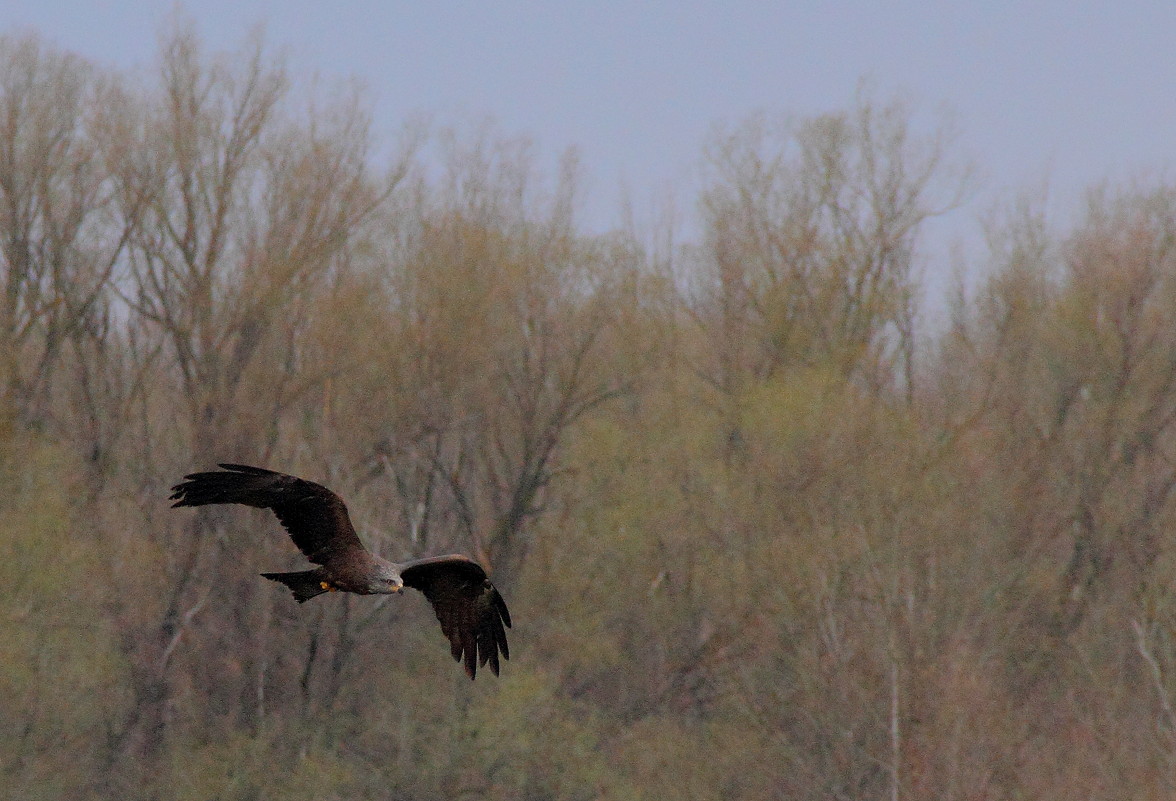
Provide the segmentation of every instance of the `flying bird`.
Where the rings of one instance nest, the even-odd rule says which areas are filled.
[[[272,510],[299,550],[318,568],[296,572],[262,573],[263,577],[286,585],[300,604],[323,593],[339,591],[361,594],[400,594],[405,586],[421,591],[432,605],[455,660],[463,663],[466,674],[473,680],[478,667],[489,666],[494,675],[499,675],[499,657],[510,659],[504,628],[512,625],[506,604],[479,564],[463,555],[453,554],[392,563],[368,551],[359,539],[342,498],[321,484],[262,468],[236,464],[220,464],[221,471],[192,473],[172,488],[173,507],[234,503]]]

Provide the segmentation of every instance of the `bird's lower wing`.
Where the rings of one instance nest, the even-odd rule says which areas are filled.
[[[443,557],[411,563],[402,570],[402,579],[406,586],[421,590],[432,605],[443,632],[450,643],[452,657],[463,664],[465,672],[473,679],[478,668],[488,666],[496,676],[500,670],[500,658],[509,660],[509,650],[505,630],[511,623],[509,612],[497,589],[487,580],[481,568],[464,557],[457,557],[448,562]]]

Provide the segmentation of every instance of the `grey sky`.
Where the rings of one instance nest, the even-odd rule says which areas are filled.
[[[1168,170],[1176,139],[1176,2],[1002,1],[959,3],[926,0],[761,2],[617,2],[613,0],[550,2],[431,0],[427,1],[213,0],[184,6],[209,48],[238,48],[250,27],[264,22],[268,44],[288,53],[295,73],[359,77],[369,90],[379,130],[393,133],[407,116],[429,112],[444,122],[491,114],[505,132],[531,135],[549,161],[570,144],[579,147],[588,181],[583,219],[594,230],[617,223],[624,186],[639,211],[650,199],[676,187],[687,213],[692,200],[690,179],[711,125],[741,119],[756,110],[805,115],[849,106],[862,79],[869,80],[879,100],[901,95],[925,110],[947,105],[956,113],[959,155],[976,163],[981,181],[973,202],[941,225],[936,237],[975,237],[976,217],[1000,198],[1048,184],[1056,207],[1072,210],[1086,187],[1105,179],[1130,179]],[[151,62],[160,28],[174,7],[168,0],[0,1],[0,24],[6,30],[34,29],[64,48],[121,68]]]

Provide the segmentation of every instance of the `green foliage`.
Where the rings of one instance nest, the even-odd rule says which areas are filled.
[[[119,691],[126,669],[113,642],[112,622],[103,615],[103,602],[110,591],[94,541],[88,537],[71,492],[75,481],[64,451],[31,438],[16,438],[0,443],[0,482],[6,489],[0,505],[0,641],[4,642],[0,680],[0,704],[8,711],[0,727],[0,747],[8,785],[30,793],[43,791],[65,797],[89,787],[103,767],[98,750],[87,746],[105,737],[111,717],[121,713]]]

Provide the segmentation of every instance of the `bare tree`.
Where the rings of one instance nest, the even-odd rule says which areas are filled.
[[[130,375],[152,375],[141,387],[143,429],[140,439],[142,486],[150,493],[162,493],[168,479],[196,466],[229,460],[264,460],[278,445],[283,424],[297,400],[349,366],[305,360],[309,332],[321,326],[318,303],[351,268],[355,245],[366,233],[365,225],[405,172],[403,162],[379,179],[369,163],[368,121],[354,92],[310,111],[307,121],[292,117],[285,69],[271,63],[257,40],[238,58],[205,56],[192,30],[181,27],[162,42],[159,91],[123,97],[122,113],[108,125],[123,135],[106,152],[124,219],[135,219],[126,247],[126,275],[119,288],[129,316],[126,339]],[[214,662],[239,679],[203,688],[212,700],[199,714],[235,718],[239,725],[256,727],[263,712],[261,689],[269,660],[265,650],[266,604],[259,601],[243,556],[267,549],[264,542],[231,542],[215,536],[224,513],[161,517],[147,513],[143,528],[163,559],[153,623],[143,622],[124,644],[136,666],[136,714],[127,724],[128,740],[149,758],[166,739],[174,681],[204,683]],[[240,578],[243,591],[220,597],[213,584]],[[222,625],[192,629],[199,615],[220,620]],[[143,610],[121,609],[126,620],[138,619]]]
[[[112,224],[113,191],[89,115],[102,93],[104,79],[77,57],[48,48],[36,36],[0,39],[0,354],[1,381],[5,403],[25,425],[44,426],[53,423],[52,397],[59,368],[69,358],[71,349],[101,348],[110,336],[109,290],[111,278],[138,214],[131,206],[120,224]]]
[[[572,226],[574,161],[566,159],[554,195],[539,195],[525,144],[482,140],[450,154],[449,175],[436,201],[424,197],[404,229],[389,272],[395,341],[389,373],[398,379],[395,414],[401,425],[375,440],[376,452],[394,471],[416,548],[456,527],[484,561],[505,573],[518,568],[528,551],[526,524],[542,508],[543,494],[558,469],[557,451],[573,424],[623,388],[604,357],[602,339],[611,322],[618,266],[607,251],[577,237]]]
[[[702,253],[706,285],[696,309],[701,321],[715,330],[720,366],[711,379],[730,393],[734,376],[746,371],[761,379],[787,367],[827,365],[876,385],[900,379],[909,384],[915,286],[914,261],[920,227],[927,219],[959,204],[966,182],[947,161],[948,131],[943,127],[924,139],[915,133],[909,110],[899,102],[881,107],[863,98],[852,111],[822,115],[782,129],[756,117],[715,140],[708,152],[710,183],[702,196],[706,241]]]

